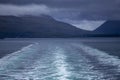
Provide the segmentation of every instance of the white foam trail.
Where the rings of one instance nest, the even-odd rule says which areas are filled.
[[[31,76],[33,77],[35,78],[33,78],[32,79],[30,74],[32,74],[32,72],[28,71],[31,69],[29,69],[33,63],[32,61],[36,60],[37,59],[36,55],[40,56],[38,55],[39,47],[39,43],[33,43],[35,44],[31,44],[25,47],[24,47],[20,50],[10,54],[0,59],[0,75],[5,75],[5,77],[6,75],[5,80],[17,80],[15,79],[24,80],[22,79],[26,80],[35,79],[33,80],[38,80],[37,77],[36,77],[33,76],[37,76],[35,74],[33,75]],[[23,69],[18,69],[22,67],[23,67]],[[1,80],[1,76],[0,78]],[[13,79],[10,79],[11,78]]]
[[[94,67],[90,64],[88,64],[88,61],[84,56],[80,55],[82,56],[78,56],[80,57],[80,61],[82,61],[78,64],[74,64],[77,65],[80,69],[81,67],[81,71],[79,73],[73,72],[69,70],[72,67],[73,68],[67,61],[66,63],[67,57],[65,54],[67,51],[63,50],[65,49],[60,47],[56,46],[58,47],[53,48],[55,49],[51,48],[52,49],[48,50],[47,55],[47,56],[45,56],[45,62],[42,58],[42,62],[41,60],[37,60],[35,64],[33,64],[32,69],[27,72],[24,72],[17,75],[15,75],[16,79],[27,79],[42,80],[50,80],[48,79],[55,80],[68,80],[73,79],[73,77],[79,78],[82,79],[91,80],[95,79],[100,80],[105,80],[101,78],[103,78],[103,74],[97,71],[92,70],[92,67]],[[50,65],[49,60],[50,60],[53,59],[52,63]],[[48,58],[46,57],[48,56],[49,56]],[[75,52],[77,51],[72,51]],[[50,52],[50,55],[48,55],[49,54]],[[48,65],[47,63],[48,61]],[[50,75],[49,73],[50,71]]]
[[[4,73],[2,72],[7,72],[4,74],[13,77],[14,79],[25,80],[63,80],[69,80],[74,78],[72,77],[76,77],[77,80],[78,78],[82,80],[82,79],[89,80],[111,80],[109,79],[103,79],[104,77],[104,73],[100,72],[97,70],[93,70],[94,65],[90,64],[88,59],[84,56],[81,54],[87,53],[88,55],[96,57],[102,64],[116,66],[119,68],[115,70],[117,70],[120,71],[120,61],[117,57],[113,56],[110,55],[104,52],[85,45],[83,44],[73,44],[75,48],[75,46],[81,49],[81,51],[78,51],[70,46],[70,47],[66,49],[65,45],[61,46],[57,44],[57,46],[56,48],[54,44],[52,48],[51,44],[46,50],[46,46],[41,49],[39,48],[41,47],[39,43],[35,43],[37,44],[32,44],[14,53],[8,55],[0,59],[0,74]],[[72,63],[67,62],[68,58],[69,55],[67,54],[71,54],[71,56],[69,57],[76,59],[75,58],[77,57],[73,55],[78,55],[77,60],[78,58],[78,62],[76,63],[70,62]],[[20,65],[21,67],[22,62],[27,65],[22,65],[26,68],[23,71],[17,72],[16,71],[20,70],[15,68]],[[75,71],[74,70],[75,66],[79,67],[80,68],[79,71],[81,72]],[[34,58],[35,60],[35,62],[34,63],[30,62],[33,60],[30,58]],[[43,53],[44,53],[42,57],[38,54],[42,52]],[[70,70],[70,68],[73,68],[73,71]],[[7,78],[6,80],[11,80]],[[30,67],[29,64],[32,64]],[[36,59],[37,57],[38,55],[38,59]],[[73,66],[70,65],[73,64]],[[77,54],[80,53],[79,55]],[[48,49],[49,48],[51,49]],[[69,50],[71,51],[68,51]],[[11,68],[12,67],[14,68]],[[30,69],[27,69],[28,68]]]
[[[77,50],[76,45],[75,43],[73,46],[72,44],[71,50],[73,51],[72,54],[74,55],[71,55],[71,58],[75,59],[73,60],[75,63],[76,64],[72,63],[73,68],[72,73],[72,75],[73,77],[77,79],[75,80],[79,79],[77,80],[107,80],[109,79],[104,79],[104,74],[103,73],[98,71],[99,70],[94,70],[93,67],[94,69],[94,65],[90,63],[92,63],[93,62],[89,60],[84,54],[85,54],[80,48],[79,46]],[[72,80],[74,80],[73,78]],[[79,49],[81,50],[78,50]]]
[[[31,67],[32,69],[26,72],[19,73],[14,75],[15,79],[24,79],[28,80],[26,79],[30,80],[28,79],[41,80],[49,80],[50,77],[50,79],[59,80],[69,80],[68,77],[72,76],[70,75],[71,73],[67,70],[68,66],[69,66],[65,60],[66,60],[66,56],[64,54],[64,50],[60,49],[62,48],[57,47],[53,49],[51,49],[51,50],[47,52],[47,57],[46,55],[44,59],[42,59],[42,62],[40,59],[35,62]],[[50,61],[53,57],[53,60],[51,64],[50,65],[49,59]],[[49,54],[49,53],[52,55],[51,57]],[[45,72],[40,72],[43,71]],[[50,75],[48,74],[51,73]],[[50,67],[51,66],[53,67]]]
[[[120,72],[120,60],[117,56],[109,55],[109,54],[105,52],[91,47],[83,44],[74,44],[74,45],[79,47],[80,48],[85,52],[90,55],[98,59],[99,62],[106,65],[111,66],[116,66],[117,67],[116,71],[119,72]]]
[[[0,59],[0,70],[2,70],[6,71],[7,70],[16,68],[19,64],[22,64],[22,61],[25,61],[27,57],[32,55],[35,54],[33,53],[37,51],[36,50],[38,49],[32,48],[38,44],[36,42],[35,44],[31,44],[25,47],[24,47],[20,50],[13,53],[9,54],[4,57]]]
[[[54,53],[53,52],[55,59],[55,60],[54,64],[57,70],[57,74],[55,75],[60,76],[56,79],[61,80],[70,80],[67,78],[71,76],[71,75],[70,71],[67,70],[68,66],[69,66],[67,62],[64,60],[66,60],[66,56],[64,54],[64,50],[58,47],[56,47],[56,49]]]

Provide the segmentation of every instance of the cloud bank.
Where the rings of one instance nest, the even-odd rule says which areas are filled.
[[[59,16],[60,17],[69,15],[71,16],[75,15],[74,16],[76,15],[77,17],[75,18],[82,20],[120,20],[120,0],[113,0],[115,1],[111,0],[0,0],[0,3],[3,4],[10,4],[19,5],[23,6],[21,5],[35,4],[39,5],[43,4],[49,7],[50,8],[55,8],[59,10],[57,14],[58,15],[58,14],[65,13],[65,14],[60,16],[60,15]],[[62,9],[64,10],[61,10]]]
[[[49,14],[50,10],[49,9],[46,5],[38,5],[34,4],[26,5],[19,5],[5,4],[0,4],[0,15],[4,15],[2,16],[7,15],[12,15],[16,16],[23,15],[36,15],[45,14]]]
[[[77,9],[73,9],[75,8],[71,9],[67,8],[68,9],[64,8],[57,8],[49,7],[45,5],[41,4],[42,5],[34,4],[22,5],[4,4],[0,4],[0,15],[3,16],[9,15],[18,16],[29,15],[33,15],[38,16],[42,14],[50,15],[56,19],[57,20],[68,23],[81,29],[89,30],[93,30],[97,28],[99,26],[105,22],[106,21],[94,21],[84,20],[78,19],[79,14],[79,10]]]

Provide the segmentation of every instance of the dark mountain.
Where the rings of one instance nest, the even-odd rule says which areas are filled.
[[[116,20],[112,21],[108,21],[106,22],[94,31],[93,32],[95,35],[100,36],[120,36],[120,21]]]
[[[42,16],[37,17],[39,16],[23,16],[19,17],[13,16],[0,16],[0,38],[59,38],[64,37],[62,38],[71,37],[98,37],[103,36],[101,37],[105,36],[109,37],[114,36],[120,36],[120,21],[109,21],[105,22],[105,23],[95,30],[91,32],[92,31],[87,31],[77,28],[76,27],[66,23],[58,21],[54,19],[50,16],[44,15],[40,15]]]
[[[84,36],[85,33],[88,33],[88,31],[82,30],[75,27],[69,24],[63,22],[57,21],[51,17],[46,15],[40,15],[42,16],[37,17],[39,16],[24,16],[20,17],[12,16],[0,16],[0,37],[3,38],[7,38],[5,37],[10,38],[36,38],[47,37],[45,38],[54,37],[77,37]]]

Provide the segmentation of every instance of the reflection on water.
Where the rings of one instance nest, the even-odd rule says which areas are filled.
[[[25,47],[19,51],[16,52],[6,56],[1,59],[0,60],[0,80],[119,80],[120,72],[120,59],[119,59],[116,57],[108,54],[104,52],[87,46],[81,43],[57,43],[55,42],[51,43],[44,42],[40,43],[36,43],[29,46]]]

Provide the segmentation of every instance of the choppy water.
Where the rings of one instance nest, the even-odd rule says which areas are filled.
[[[104,52],[86,45],[86,44],[76,42],[72,42],[68,41],[69,42],[59,41],[53,41],[49,42],[44,41],[40,42],[37,42],[30,45],[18,51],[8,55],[0,59],[0,80],[120,80],[120,59],[117,57]]]

